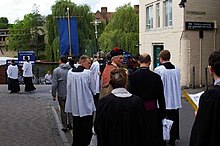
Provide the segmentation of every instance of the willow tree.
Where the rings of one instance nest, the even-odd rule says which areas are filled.
[[[91,8],[87,5],[77,5],[68,0],[58,0],[52,7],[52,14],[48,16],[47,15],[46,23],[46,27],[47,37],[48,43],[46,48],[47,52],[51,54],[50,57],[49,55],[50,60],[54,61],[58,59],[60,54],[59,51],[59,35],[58,31],[57,18],[62,17],[66,17],[67,19],[67,6],[69,9],[70,17],[77,17],[78,23],[78,28],[79,48],[79,52],[81,56],[81,54],[85,54],[92,55],[89,53],[91,53],[94,47],[95,41],[94,28],[91,23],[94,20],[94,16],[90,9]]]
[[[134,8],[132,8],[130,4],[130,3],[123,6],[117,8],[116,11],[100,37],[99,40],[100,45],[102,50],[106,52],[110,51],[113,47],[117,46],[124,50],[136,55],[138,52],[138,48],[136,47],[139,43],[139,20],[138,15]]]

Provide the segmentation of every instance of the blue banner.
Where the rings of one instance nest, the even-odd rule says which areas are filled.
[[[79,55],[79,51],[78,36],[77,22],[77,18],[76,17],[72,17],[71,19],[70,17],[70,31],[68,29],[68,19],[66,18],[59,18],[58,21],[58,27],[60,42],[60,54],[68,56],[69,54],[70,49],[70,45],[68,44],[71,44],[71,55],[77,56]],[[68,33],[70,32],[70,40],[72,42],[69,42],[69,37]]]

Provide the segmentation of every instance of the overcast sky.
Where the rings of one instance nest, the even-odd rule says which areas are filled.
[[[24,15],[27,14],[32,13],[33,6],[35,3],[38,7],[39,5],[39,13],[42,15],[46,16],[49,14],[51,14],[51,6],[54,5],[56,0],[0,0],[0,7],[1,5],[0,12],[0,17],[7,17],[9,21],[9,23],[14,23],[14,21],[18,19],[21,20],[22,20]],[[139,4],[139,0],[70,0],[73,2],[77,4],[77,5],[82,4],[86,4],[90,5],[92,12],[96,12],[97,10],[101,10],[101,7],[108,7],[108,12],[114,12],[116,7],[121,6],[130,2],[133,7],[133,5],[137,5]]]

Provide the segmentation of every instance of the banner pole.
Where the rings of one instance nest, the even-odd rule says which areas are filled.
[[[70,27],[70,20],[69,7],[67,7],[68,19],[68,38],[69,42],[68,40],[69,50],[70,48],[69,52],[69,56],[72,56],[72,51],[71,40]]]

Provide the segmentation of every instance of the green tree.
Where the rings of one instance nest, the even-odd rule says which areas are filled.
[[[34,13],[27,14],[25,15],[23,20],[17,20],[14,25],[10,28],[10,35],[8,45],[10,50],[18,51],[19,50],[32,50],[36,52],[37,58],[38,56],[38,51],[40,51],[44,50],[44,31],[43,27],[44,23],[44,19],[36,10],[32,12]]]
[[[49,57],[51,61],[59,60],[58,59],[60,54],[59,51],[59,36],[57,23],[57,19],[60,17],[66,17],[67,19],[67,7],[69,8],[69,12],[71,17],[77,17],[78,23],[78,31],[79,45],[79,49],[80,55],[83,54],[91,55],[93,52],[92,50],[94,49],[95,43],[94,26],[90,23],[94,20],[94,16],[90,9],[91,8],[87,5],[77,5],[73,3],[68,0],[58,0],[52,7],[52,15],[47,16],[46,21],[46,33],[47,43],[46,52],[48,52],[52,53]]]
[[[5,17],[0,17],[0,29],[6,29],[10,26],[9,25],[8,23],[9,23],[7,18]]]
[[[138,15],[132,6],[131,8],[130,3],[123,6],[117,8],[116,11],[100,37],[99,40],[100,45],[102,50],[106,52],[110,51],[113,48],[117,46],[126,51],[130,52],[135,55],[138,53],[138,48],[135,47],[139,44],[139,20]]]

